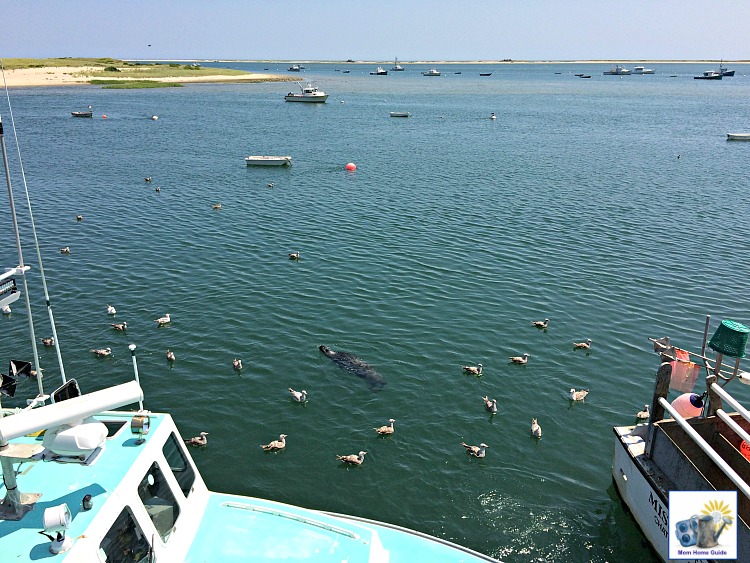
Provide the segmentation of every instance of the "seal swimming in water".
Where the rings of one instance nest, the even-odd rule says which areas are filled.
[[[348,352],[336,352],[321,344],[318,349],[327,356],[341,368],[353,373],[367,382],[369,388],[374,391],[379,391],[387,384],[372,366],[364,362],[354,355]]]

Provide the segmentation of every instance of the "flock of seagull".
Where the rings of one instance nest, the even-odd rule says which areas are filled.
[[[484,441],[478,445],[472,445],[462,441],[461,443],[468,455],[478,458],[484,458],[489,447]],[[362,466],[367,451],[360,451],[356,454],[339,455],[335,458],[343,463],[355,466]],[[260,445],[263,451],[271,452],[283,450],[286,446],[287,434],[280,434],[278,439]],[[392,435],[395,431],[395,419],[391,418],[388,422],[389,423],[372,429],[379,435],[384,436]],[[298,391],[289,386],[288,390],[293,400],[300,403],[308,401],[308,393],[305,389]],[[498,412],[497,399],[485,395],[482,399],[486,410],[494,415]],[[589,392],[588,388],[579,390],[571,388],[569,392],[570,401],[584,401]],[[207,445],[206,432],[201,432],[200,435],[184,441],[189,445],[196,446],[203,446]],[[475,365],[465,365],[461,367],[465,373],[480,376],[483,370],[483,364],[479,363]],[[530,430],[531,436],[538,439],[542,438],[542,429],[536,418],[532,418]],[[519,356],[509,356],[510,363],[522,365],[527,364],[531,354],[525,353]],[[573,349],[590,350],[592,342],[591,338],[581,342],[573,342]],[[532,325],[536,328],[546,330],[550,321],[547,317],[542,321],[532,321]],[[649,417],[647,404],[644,409],[635,416],[642,421]],[[299,253],[289,253],[289,259],[299,260]],[[236,370],[241,365],[241,360],[234,359]]]
[[[475,457],[482,458],[486,456],[486,450],[489,446],[485,443],[481,443],[477,446],[467,444],[463,442],[461,444],[465,447],[468,454]],[[590,391],[586,389],[577,390],[572,387],[569,392],[569,397],[571,401],[583,401]],[[482,397],[486,410],[492,414],[496,414],[498,410],[496,398],[490,399],[489,396]],[[465,373],[480,376],[483,370],[483,364],[479,363],[476,365],[467,365],[461,366]],[[531,357],[530,353],[523,353],[521,356],[509,356],[510,363],[521,365],[526,365]],[[534,438],[541,438],[542,434],[542,429],[536,418],[532,418],[530,433]],[[592,338],[582,342],[573,342],[573,349],[590,350],[592,342]],[[535,328],[546,331],[550,321],[549,317],[541,321],[530,321]],[[644,411],[639,412],[636,417],[642,420],[648,417],[648,406],[643,417]]]

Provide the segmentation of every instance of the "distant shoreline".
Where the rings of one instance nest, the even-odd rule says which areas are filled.
[[[399,60],[400,65],[424,65],[477,64],[509,65],[518,64],[637,64],[641,63],[648,64],[719,64],[722,60],[713,59],[689,60],[614,59],[600,60],[590,59],[592,60],[463,60],[459,61],[441,60],[419,60],[409,61]],[[216,59],[122,59],[129,62],[148,61],[163,63],[168,62],[185,63],[189,62],[208,63],[237,63],[288,64],[363,64],[382,65],[393,64],[393,60],[314,60],[298,59],[290,60]],[[750,64],[750,60],[723,60],[723,64]]]

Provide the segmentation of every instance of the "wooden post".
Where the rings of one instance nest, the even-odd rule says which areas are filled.
[[[645,453],[646,457],[650,458],[652,453],[655,429],[654,423],[664,418],[664,409],[659,402],[659,398],[666,398],[668,394],[672,371],[672,367],[671,362],[662,356],[663,361],[657,372],[656,382],[652,401],[651,412],[651,416],[649,420],[648,434],[645,449]]]

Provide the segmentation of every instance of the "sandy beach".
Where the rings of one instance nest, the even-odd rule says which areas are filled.
[[[101,72],[101,67],[44,67],[42,68],[28,68],[5,71],[5,81],[9,87],[63,86],[88,84],[94,78],[94,73]],[[231,83],[293,81],[294,78],[282,75],[251,73],[245,75],[209,75],[148,78],[148,80],[158,82],[184,83],[233,82]],[[118,80],[138,80],[135,78],[118,78]]]

